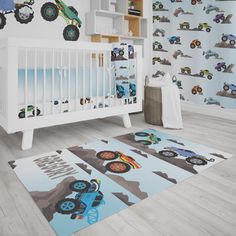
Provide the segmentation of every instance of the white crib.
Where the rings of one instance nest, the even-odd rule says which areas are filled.
[[[125,127],[131,127],[129,113],[142,111],[142,50],[140,46],[135,46],[136,74],[136,95],[122,98],[118,98],[115,89],[115,80],[112,75],[113,71],[111,56],[112,45],[104,43],[89,43],[39,40],[12,38],[0,41],[0,124],[8,134],[23,131],[22,146],[23,151],[32,147],[34,129],[81,121],[118,115],[122,116]]]

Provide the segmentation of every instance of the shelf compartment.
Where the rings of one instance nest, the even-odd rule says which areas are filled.
[[[127,15],[123,18],[128,21],[129,29],[129,33],[130,31],[134,34],[131,36],[139,37],[141,34],[141,25],[140,27],[141,22],[140,17],[128,15]]]
[[[143,0],[132,0],[132,3],[133,1],[135,6],[134,7],[135,10],[139,10],[141,12],[140,16],[143,16]],[[128,14],[128,12],[125,13]]]
[[[108,40],[109,43],[119,42],[120,40],[120,36],[114,35],[98,34],[96,35],[92,35],[91,37],[91,41],[94,42],[103,42],[103,38],[104,39]]]

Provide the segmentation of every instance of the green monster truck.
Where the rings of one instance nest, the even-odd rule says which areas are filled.
[[[80,28],[82,24],[82,22],[78,16],[78,13],[76,9],[72,6],[68,6],[61,0],[55,0],[55,3],[50,2],[46,2],[41,8],[41,14],[43,18],[47,21],[53,21],[57,19],[58,15],[61,15],[64,19],[66,21],[67,25],[64,29],[63,33],[64,39],[70,41],[77,41],[80,35],[80,32],[78,28]]]

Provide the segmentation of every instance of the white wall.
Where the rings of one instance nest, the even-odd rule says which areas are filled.
[[[48,22],[44,20],[41,16],[40,11],[42,5],[48,1],[44,0],[35,0],[35,3],[32,7],[34,11],[34,18],[31,23],[25,24],[21,24],[15,20],[14,14],[10,14],[6,15],[7,23],[4,29],[0,30],[0,38],[14,37],[29,38],[40,38],[56,40],[64,40],[63,35],[63,30],[66,24],[63,18],[59,16],[56,20],[52,22]],[[85,21],[85,13],[90,12],[90,0],[64,0],[67,5],[72,5],[78,10],[79,16],[83,23],[81,28],[80,37],[77,43],[84,41],[90,41],[90,37],[85,34],[86,30],[85,29],[86,26]],[[147,74],[149,69],[150,64],[150,57],[149,45],[148,40],[145,40],[145,49],[144,64],[143,62],[144,68],[144,73],[143,78]],[[144,9],[145,7],[144,14],[146,16],[150,16],[151,4],[151,0],[144,0]]]

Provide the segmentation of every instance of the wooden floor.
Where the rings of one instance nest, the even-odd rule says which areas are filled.
[[[161,235],[197,236],[208,235],[236,235],[236,156],[203,172],[156,195],[122,211],[74,235],[75,236],[95,236],[104,235],[108,236],[125,235],[129,236],[134,235],[156,236]],[[8,135],[0,128],[0,236],[51,236],[55,234],[23,186],[8,165],[7,161],[34,155],[104,138],[124,134],[130,131],[135,131],[153,126],[144,123],[143,114],[131,115],[133,128],[129,130],[123,128],[121,119],[116,117],[55,127],[36,130],[33,149],[29,151],[20,151],[21,133]],[[235,154],[236,150],[236,122],[185,112],[184,117],[185,130],[165,130],[165,132],[188,139],[194,142]],[[155,129],[163,130],[160,126]]]

